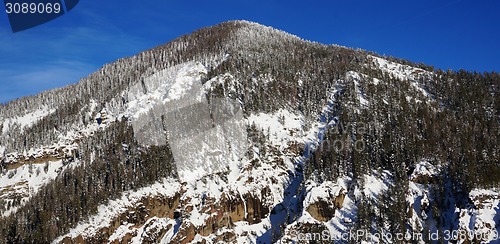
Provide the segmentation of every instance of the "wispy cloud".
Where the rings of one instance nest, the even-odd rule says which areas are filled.
[[[144,39],[129,35],[104,17],[96,15],[84,8],[72,17],[85,20],[84,22],[75,21],[76,25],[51,25],[13,34],[4,27],[0,28],[0,77],[0,103],[4,103],[13,99],[28,95],[32,95],[48,89],[56,88],[77,82],[80,78],[86,76],[95,71],[102,65],[113,61],[121,57],[132,55],[141,50],[145,43]]]
[[[88,1],[80,2],[77,8],[57,19],[41,26],[25,31],[13,34],[8,26],[0,26],[0,82],[0,102],[4,103],[13,99],[76,82],[81,78],[90,74],[106,63],[112,62],[119,58],[133,55],[139,52],[157,46],[186,32],[176,33],[172,29],[179,31],[176,25],[165,24],[167,19],[178,19],[178,10],[165,3],[140,2],[129,0],[124,0],[118,4],[113,2],[96,2]],[[182,17],[184,25],[189,16]]]
[[[70,84],[75,83],[88,74],[97,68],[87,63],[64,60],[60,60],[52,63],[48,63],[34,67],[30,66],[23,70],[20,69],[7,71],[5,70],[0,71],[0,83],[2,84],[0,87],[0,103],[4,103],[19,97],[20,93],[24,96],[37,94],[41,91],[47,90],[64,86]]]

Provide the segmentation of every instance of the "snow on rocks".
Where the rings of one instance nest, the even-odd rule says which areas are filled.
[[[429,93],[424,89],[417,82],[419,78],[424,77],[427,79],[432,79],[433,73],[422,69],[413,67],[408,65],[399,64],[376,56],[368,55],[368,58],[372,61],[372,65],[376,68],[382,70],[383,72],[388,74],[394,78],[401,80],[406,80],[410,81],[415,90],[417,91],[426,98],[430,97]],[[377,84],[379,82],[374,80]]]
[[[498,189],[474,189],[468,194],[475,207],[471,211],[467,211],[460,214],[460,226],[469,232],[474,234],[478,239],[484,242],[498,241],[498,234],[500,231],[500,226],[497,224],[500,223],[500,195]]]
[[[318,184],[312,181],[308,181],[305,185],[306,185],[306,196],[303,203],[305,208],[311,204],[320,200],[330,199],[330,198],[339,196],[346,193],[344,188],[335,183],[330,181],[326,181],[320,184]]]
[[[96,215],[90,217],[88,221],[79,224],[70,230],[68,234],[57,238],[54,242],[55,243],[61,242],[65,237],[74,238],[78,236],[91,236],[95,234],[103,228],[109,227],[112,221],[116,219],[121,214],[126,212],[129,208],[138,204],[141,199],[146,196],[152,197],[157,196],[173,197],[174,195],[178,193],[181,188],[181,184],[175,180],[169,179],[164,179],[164,180],[147,187],[142,188],[136,191],[128,191],[123,193],[120,199],[111,200],[106,204],[100,205]],[[116,238],[120,237],[126,234],[129,224],[124,222],[125,227],[119,227],[112,236]]]
[[[412,181],[416,183],[423,184],[427,184],[432,183],[436,181],[436,177],[439,175],[440,171],[439,167],[436,166],[427,161],[421,161],[414,166],[414,169],[412,173],[409,178]]]
[[[42,164],[25,164],[13,170],[8,171],[0,175],[0,199],[6,200],[8,202],[12,203],[17,200],[21,206],[25,202],[40,189],[43,185],[56,178],[56,177],[64,168],[62,160],[59,160],[54,162]],[[15,206],[2,213],[3,216],[7,216],[15,212],[18,206]]]
[[[411,79],[416,79],[423,75],[428,75],[433,74],[422,69],[413,67],[408,65],[399,64],[376,56],[368,55],[368,57],[376,67],[398,79],[402,80]]]
[[[334,216],[336,209],[342,209],[346,193],[346,189],[332,182],[328,181],[323,182],[319,185],[311,181],[306,184],[306,196],[304,200],[303,205],[304,209],[314,218],[320,221],[328,221]]]

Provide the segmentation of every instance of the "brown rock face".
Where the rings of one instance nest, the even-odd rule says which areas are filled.
[[[413,179],[411,180],[414,182],[420,184],[436,184],[437,182],[437,181],[436,177],[427,175],[419,175]]]
[[[306,210],[314,219],[324,222],[329,220],[334,216],[336,207],[330,202],[327,202],[323,200],[320,200],[308,206]]]
[[[341,191],[338,196],[331,196],[327,199],[321,199],[309,205],[306,210],[313,218],[319,221],[325,222],[329,220],[334,217],[336,209],[342,208],[345,197],[344,191]]]
[[[202,226],[195,226],[188,222],[184,222],[181,226],[178,232],[172,241],[175,243],[187,243],[193,240],[197,234],[206,237],[216,233],[220,229],[224,227],[232,228],[235,222],[242,221],[246,221],[252,224],[261,222],[262,219],[266,217],[269,212],[269,208],[262,203],[259,198],[251,194],[247,194],[243,195],[243,199],[239,197],[233,198],[223,194],[220,200],[216,203],[214,199],[206,198],[206,205],[200,209],[200,213],[204,213],[209,215]],[[214,237],[224,242],[236,239],[234,233],[226,232]],[[193,206],[186,206],[185,210],[188,215],[193,210]],[[269,192],[264,189],[262,194],[268,194]],[[232,193],[231,196],[238,196],[238,193]]]
[[[343,207],[343,203],[345,199],[346,194],[343,191],[335,198],[334,203],[334,204],[337,209],[341,209]]]
[[[219,242],[230,242],[235,240],[236,236],[234,232],[227,232],[217,233],[222,228],[230,228],[234,227],[234,223],[240,221],[245,221],[251,224],[259,223],[270,213],[270,206],[261,200],[266,198],[271,195],[271,191],[268,186],[257,193],[246,193],[242,195],[236,192],[223,193],[219,199],[208,197],[203,200],[203,204],[194,206],[192,197],[180,197],[185,193],[182,190],[176,195],[172,197],[165,197],[161,196],[151,197],[145,197],[139,201],[132,207],[118,216],[105,228],[100,229],[97,233],[91,236],[87,236],[81,235],[76,238],[65,238],[61,243],[107,243],[115,231],[125,223],[130,224],[129,232],[125,233],[123,237],[117,240],[112,240],[112,243],[129,243],[131,239],[137,235],[137,229],[142,228],[146,234],[142,236],[143,241],[150,243],[158,243],[173,226],[168,226],[156,225],[156,221],[153,217],[175,219],[181,222],[178,230],[171,241],[173,243],[188,243],[194,240],[197,235],[201,236],[203,240],[216,240]],[[202,225],[195,225],[188,220],[194,211],[197,211],[207,217]]]
[[[190,242],[195,239],[193,238],[196,236],[197,232],[195,232],[195,227],[190,223],[186,224],[183,224],[180,228],[178,232],[175,236],[171,241],[171,243],[176,243],[185,244]]]
[[[173,219],[175,210],[178,208],[180,200],[180,192],[178,194],[172,197],[166,197],[162,196],[154,197],[145,197],[135,205],[135,207],[129,209],[111,222],[110,226],[99,230],[97,235],[89,237],[84,237],[80,235],[74,239],[67,237],[62,240],[62,243],[107,243],[109,238],[120,225],[125,222],[133,224],[137,228],[143,226],[147,221],[153,217],[163,218],[168,217]],[[147,231],[152,243],[157,243],[168,230],[163,228],[149,228]],[[113,242],[114,243],[126,243],[134,237],[129,233],[122,240]],[[152,225],[151,221],[148,225]]]

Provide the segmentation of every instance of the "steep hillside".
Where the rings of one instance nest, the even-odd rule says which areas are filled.
[[[0,176],[1,243],[104,243],[178,243],[219,242],[242,243],[300,242],[396,242],[411,241],[419,243],[458,240],[462,242],[496,241],[500,225],[500,153],[498,148],[500,115],[499,75],[435,70],[428,66],[339,46],[314,43],[275,29],[246,21],[231,21],[196,31],[161,46],[107,65],[74,85],[19,99],[0,107],[0,159],[2,172]]]

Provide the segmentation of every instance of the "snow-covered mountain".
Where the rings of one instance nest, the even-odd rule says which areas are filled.
[[[272,28],[245,21],[232,21],[202,29],[145,52],[107,65],[74,85],[19,99],[0,107],[0,210],[2,214],[0,237],[3,242],[104,243],[192,243],[353,242],[384,243],[401,242],[432,243],[455,241],[460,243],[497,241],[500,224],[500,155],[498,147],[500,115],[499,89],[500,79],[497,73],[483,74],[435,70],[428,66],[339,46],[314,43]]]

